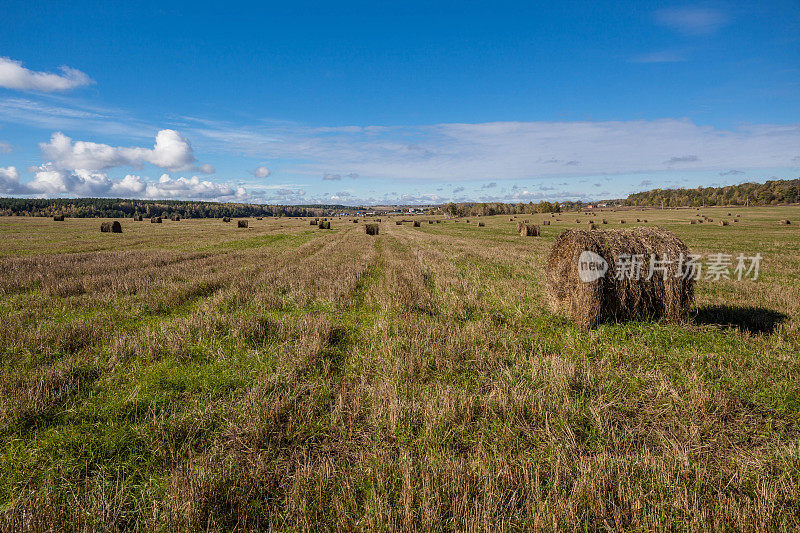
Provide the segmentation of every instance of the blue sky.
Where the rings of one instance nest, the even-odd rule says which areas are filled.
[[[408,203],[458,201],[524,201],[609,198],[653,187],[704,186],[800,176],[800,5],[797,1],[746,3],[565,2],[550,6],[504,2],[381,3],[377,2],[219,4],[211,7],[190,3],[29,2],[4,1],[0,41],[0,195],[189,198],[277,203]]]

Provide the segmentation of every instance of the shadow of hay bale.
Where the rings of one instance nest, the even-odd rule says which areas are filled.
[[[696,310],[691,318],[692,322],[698,325],[710,325],[728,329],[735,329],[755,335],[772,334],[778,326],[790,318],[786,314],[770,309],[758,307],[737,307],[725,305],[703,306]]]

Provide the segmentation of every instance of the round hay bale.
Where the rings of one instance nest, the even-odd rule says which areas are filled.
[[[122,233],[121,224],[117,221],[110,222],[112,221],[101,222],[101,229],[100,227],[101,232]]]
[[[624,224],[626,223],[625,220],[620,220],[620,224]]]
[[[483,222],[479,222],[478,225],[478,227],[484,227],[485,225],[485,223]]]
[[[729,225],[728,221],[722,220],[719,223],[720,226],[727,226]]]
[[[248,224],[249,225],[247,220],[238,220],[237,223],[237,227],[240,228],[248,228]]]
[[[134,221],[143,221],[143,216],[139,214],[138,214],[134,216]]]
[[[328,221],[323,221],[325,220],[321,221],[318,224],[319,229],[330,229],[330,222]]]
[[[150,221],[152,222],[150,223],[162,223],[162,218],[160,217],[152,217]]]
[[[791,224],[790,220],[786,219],[782,219],[780,222],[781,225],[789,225]]]
[[[547,226],[551,225],[551,221],[550,220],[546,220],[542,222],[542,224]]]
[[[395,221],[395,224],[399,226],[400,225],[402,225],[402,221]]]
[[[413,227],[420,227],[421,225],[419,221],[413,221]]]
[[[177,214],[173,214],[171,217],[171,220],[174,221],[179,221],[181,220],[181,216]]]
[[[526,225],[521,222],[517,222],[517,232],[519,233],[523,231],[523,229],[525,226]]]
[[[596,229],[596,225],[592,222],[589,223],[589,228],[590,230],[594,230]]]
[[[378,235],[379,233],[379,224],[375,223],[371,223],[369,224],[365,224],[364,229],[365,227],[365,233],[368,235]]]
[[[540,236],[540,227],[537,225],[532,225],[524,224],[520,231],[520,235],[524,237],[527,236]]]
[[[556,238],[546,262],[546,284],[549,303],[553,311],[570,316],[579,327],[592,328],[602,322],[644,319],[662,317],[677,321],[684,320],[693,300],[694,292],[694,279],[687,275],[687,267],[678,260],[689,255],[688,247],[673,233],[657,227],[623,230],[599,231],[567,230]],[[616,276],[618,260],[625,255],[630,256],[643,255],[642,276]],[[663,262],[664,268],[647,280],[649,261],[651,254]]]
[[[229,217],[223,217],[222,221],[225,223],[227,223],[231,222],[231,218]]]
[[[608,224],[608,223],[607,219],[602,219],[602,224]]]
[[[64,221],[65,219],[64,215],[54,215],[53,218],[54,221]]]
[[[311,226],[315,226],[319,223],[315,220],[310,220],[310,224]]]

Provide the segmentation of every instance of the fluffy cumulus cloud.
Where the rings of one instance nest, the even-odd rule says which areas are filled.
[[[21,192],[21,187],[19,179],[19,173],[15,167],[12,166],[8,167],[0,167],[0,193],[9,194],[17,194]]]
[[[61,169],[82,169],[96,171],[121,166],[141,167],[145,162],[169,171],[180,171],[196,169],[194,164],[196,160],[190,143],[178,131],[167,129],[157,132],[153,148],[131,147],[115,147],[105,144],[74,140],[59,132],[54,133],[49,142],[39,144],[44,159],[54,166]],[[212,173],[214,169],[211,165],[200,165],[200,172]]]
[[[154,181],[135,175],[128,175],[118,180],[110,178],[106,173],[79,169],[74,170],[60,169],[48,164],[44,164],[36,170],[33,180],[27,183],[20,183],[18,173],[14,167],[0,168],[0,192],[48,197],[113,197],[151,199],[169,199],[223,201],[245,201],[249,199],[249,195],[244,187],[202,180],[196,176],[173,178],[166,174]]]
[[[254,176],[258,178],[267,178],[270,174],[271,173],[269,169],[265,166],[258,166],[253,172]]]
[[[93,80],[87,75],[79,70],[65,66],[60,67],[61,74],[31,71],[23,66],[22,62],[13,60],[7,57],[0,57],[0,87],[19,90],[34,90],[47,92],[64,91],[92,84]]]

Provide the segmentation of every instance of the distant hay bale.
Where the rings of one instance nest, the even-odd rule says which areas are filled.
[[[365,227],[365,233],[368,235],[378,235],[379,233],[379,224],[375,223],[371,223],[369,224],[365,224],[364,229]]]
[[[557,237],[547,258],[546,271],[546,287],[551,310],[569,315],[579,327],[592,328],[605,321],[633,320],[662,317],[677,321],[684,320],[693,300],[694,290],[694,278],[688,275],[686,264],[678,260],[689,255],[688,247],[674,233],[655,227],[639,228],[628,230],[595,231],[567,230]],[[640,276],[616,276],[618,260],[624,256],[630,257],[640,255],[645,258]],[[664,267],[648,279],[648,262],[652,253]],[[584,277],[587,281],[582,280],[578,262],[582,260]],[[582,256],[585,252],[592,252],[592,257]],[[608,269],[602,273],[603,261]],[[590,263],[598,267],[589,271]],[[586,273],[597,275],[587,278]]]
[[[256,217],[256,220],[260,221],[263,220],[263,217]]]
[[[413,221],[413,227],[420,227],[421,225],[419,221]]]
[[[431,220],[426,221],[429,223],[427,224],[434,224],[434,222],[435,221]]]
[[[625,220],[620,220],[620,224],[624,224],[626,223]]]
[[[551,225],[551,221],[549,220],[544,220],[542,223],[542,224],[547,226]]]
[[[709,222],[713,222],[713,219],[709,218],[707,218],[706,221]]]
[[[225,223],[227,223],[231,222],[231,218],[229,217],[223,217],[222,221]]]
[[[436,224],[440,224],[442,221],[437,219],[435,222]]]
[[[143,216],[139,214],[138,214],[134,216],[133,220],[136,221],[143,221]]]
[[[698,225],[699,224],[701,224],[705,221],[702,219],[701,219],[697,220]]]
[[[53,218],[54,221],[64,221],[65,219],[64,215],[54,215]]]
[[[318,221],[314,220],[310,220],[309,222],[311,226],[316,226],[318,223]]]
[[[353,219],[352,222],[354,223],[358,223],[358,219]]]
[[[581,223],[581,219],[576,219],[576,223]]]
[[[719,223],[720,226],[727,226],[729,225],[728,221],[724,220],[721,220]]]
[[[637,218],[636,221],[638,223],[642,222],[641,221],[641,220]]]
[[[160,217],[152,217],[150,221],[152,222],[150,223],[162,223],[162,218]]]
[[[381,218],[377,218],[376,221],[377,223],[381,223],[382,221],[382,219]]]
[[[171,218],[172,221],[180,221],[181,219],[180,215],[176,214],[173,214]]]
[[[399,226],[400,225],[402,225],[402,221],[395,221],[395,224]]]
[[[643,219],[643,223],[648,223],[648,220],[647,219]]]
[[[736,214],[737,219],[738,218],[741,217],[741,214]]]
[[[485,223],[483,222],[479,222],[478,225],[478,227],[484,227],[485,225]]]
[[[732,216],[730,212],[729,213],[728,211],[727,216],[731,217],[729,216]]]
[[[112,221],[101,222],[101,229],[100,227],[101,232],[122,233],[121,224],[117,221],[110,222]]]
[[[789,225],[791,224],[790,220],[786,219],[782,219],[780,222],[781,225]]]
[[[589,228],[590,230],[594,230],[596,229],[596,225],[592,222],[589,223]]]
[[[247,220],[238,220],[237,223],[237,227],[240,228],[248,228],[248,224],[249,225]]]
[[[540,227],[537,225],[532,225],[524,224],[520,231],[520,235],[524,237],[527,236],[540,236]]]
[[[692,219],[691,218],[690,223],[691,225],[695,225],[697,222],[696,220]]]
[[[607,219],[602,219],[602,224],[608,224]]]
[[[517,231],[518,233],[522,231],[525,225],[521,222],[517,222]]]
[[[330,221],[320,221],[318,224],[319,229],[327,229],[329,230],[331,228],[330,223]]]

